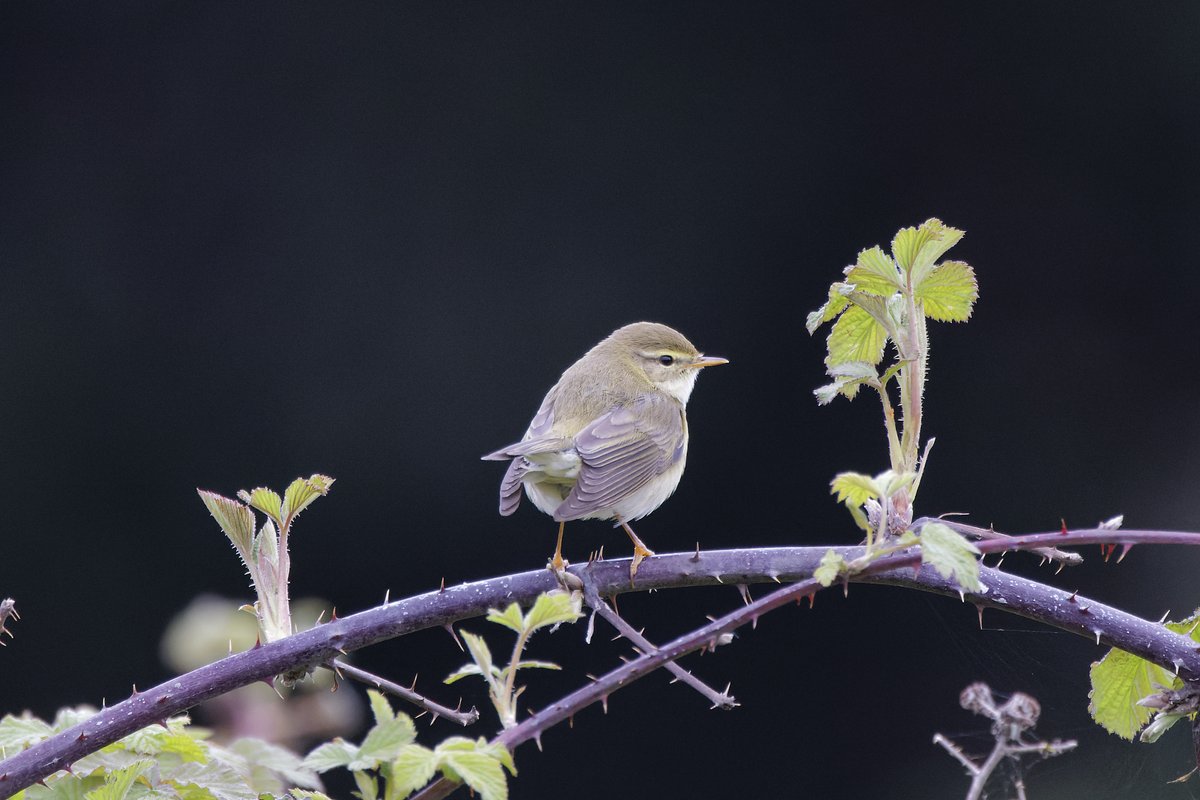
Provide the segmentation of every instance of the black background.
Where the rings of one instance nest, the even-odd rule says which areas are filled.
[[[0,5],[0,483],[0,593],[16,597],[24,618],[0,660],[2,708],[50,714],[61,704],[113,700],[169,677],[156,646],[167,620],[203,590],[248,600],[243,571],[193,490],[233,491],[324,471],[339,481],[296,527],[293,591],[325,597],[344,613],[438,585],[540,567],[552,548],[553,523],[527,506],[509,520],[494,513],[501,468],[477,457],[518,437],[557,374],[615,326],[644,318],[666,322],[733,364],[704,374],[689,410],[693,436],[688,471],[676,496],[637,529],[655,549],[852,542],[857,535],[826,489],[835,471],[886,467],[878,409],[869,397],[818,409],[809,392],[822,382],[823,337],[807,337],[802,322],[857,252],[933,215],[968,232],[952,254],[977,268],[982,295],[970,325],[934,325],[926,432],[939,438],[921,494],[921,512],[970,511],[972,520],[1015,532],[1087,525],[1122,511],[1130,527],[1199,529],[1196,340],[1200,94],[1200,13],[1192,3],[1128,4],[247,4]],[[780,610],[716,655],[687,663],[718,686],[730,680],[743,708],[727,715],[655,675],[544,738],[545,751],[519,750],[513,797],[963,796],[962,770],[929,741],[983,727],[956,707],[959,689],[978,678],[1041,698],[1044,735],[1081,738],[1082,749],[1032,771],[1032,797],[1195,797],[1195,786],[1165,784],[1189,768],[1190,742],[1181,728],[1155,749],[1105,735],[1086,720],[1087,665],[1102,652],[1089,642],[988,613],[981,633],[972,607],[896,589],[821,595],[814,611]],[[1052,579],[1153,618],[1196,606],[1196,553],[1140,547],[1119,567],[1092,562]],[[359,662],[435,694],[487,705],[477,686],[437,684],[463,658],[441,631],[365,652]],[[733,589],[628,596],[621,611],[661,641],[741,602]],[[616,663],[617,645],[582,645],[579,628],[536,639],[531,654],[568,664],[564,675],[533,676],[528,702],[536,706]],[[611,555],[628,553],[625,539],[595,521],[568,526],[568,557],[578,560],[603,542]],[[429,741],[457,732],[441,722]]]

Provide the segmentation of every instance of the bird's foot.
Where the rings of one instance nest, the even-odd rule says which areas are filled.
[[[632,584],[640,565],[647,557],[655,555],[654,551],[651,550],[638,541],[634,547],[634,552],[632,561],[630,567],[630,580]]]

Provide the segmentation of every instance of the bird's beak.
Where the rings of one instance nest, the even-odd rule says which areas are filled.
[[[715,356],[707,356],[701,355],[691,362],[688,366],[692,368],[701,368],[725,364],[729,363],[728,359]]]

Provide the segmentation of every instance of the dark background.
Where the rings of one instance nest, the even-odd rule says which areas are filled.
[[[16,597],[23,617],[0,661],[4,710],[112,700],[171,676],[156,652],[165,623],[200,591],[249,599],[242,568],[194,493],[197,485],[226,493],[323,471],[339,481],[295,529],[293,587],[350,611],[453,582],[539,567],[552,549],[553,524],[528,506],[507,520],[494,512],[501,468],[477,457],[518,437],[559,372],[615,326],[644,318],[666,322],[733,364],[705,374],[692,401],[690,465],[676,497],[637,528],[655,549],[853,542],[857,534],[826,488],[834,472],[886,467],[878,408],[869,397],[818,409],[809,391],[822,383],[823,336],[807,337],[803,319],[857,252],[933,215],[968,232],[952,253],[977,268],[982,295],[970,325],[934,325],[926,433],[938,437],[919,510],[962,511],[1010,532],[1088,525],[1122,511],[1130,527],[1200,529],[1195,319],[1199,289],[1200,12],[1194,4],[692,4],[64,5],[0,4],[0,479],[0,594]],[[929,741],[938,730],[982,748],[981,723],[956,707],[959,689],[976,678],[1041,698],[1044,736],[1079,737],[1083,748],[1032,771],[1033,797],[1195,797],[1200,788],[1165,783],[1191,766],[1183,726],[1156,748],[1108,737],[1086,719],[1087,666],[1103,652],[1087,641],[989,613],[980,632],[973,607],[901,590],[863,588],[819,597],[815,611],[780,610],[716,655],[687,663],[719,687],[730,680],[743,708],[726,715],[659,675],[613,697],[607,718],[594,708],[519,754],[513,797],[963,796],[962,770]],[[1195,552],[1139,547],[1120,567],[1095,562],[1050,579],[1150,617],[1186,615],[1198,602]],[[479,687],[437,683],[463,658],[442,631],[361,653],[360,663],[438,695],[487,706]],[[621,611],[661,641],[741,602],[733,589],[628,596]],[[533,706],[616,664],[617,645],[583,645],[578,628],[535,639],[532,654],[566,663],[563,676],[532,676]],[[568,556],[578,561],[598,545],[625,556],[626,539],[596,522],[568,526]],[[428,741],[456,732],[441,722]]]

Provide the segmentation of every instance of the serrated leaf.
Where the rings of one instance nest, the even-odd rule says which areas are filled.
[[[53,732],[52,727],[44,721],[34,717],[27,712],[21,716],[6,715],[0,722],[0,749],[10,755],[50,736]]]
[[[581,617],[580,608],[581,597],[560,590],[539,594],[533,606],[525,617],[524,623],[527,630],[531,632],[544,627],[573,622]]]
[[[427,784],[433,777],[437,770],[439,758],[432,750],[416,744],[411,744],[401,750],[391,766],[391,780],[388,785],[388,800],[394,797],[402,798]]]
[[[836,317],[847,307],[849,302],[847,297],[840,289],[846,285],[839,283],[833,283],[829,289],[827,301],[821,307],[807,315],[806,322],[806,329],[811,336],[820,325]]]
[[[259,487],[250,492],[243,490],[238,492],[238,497],[247,504],[272,518],[279,524],[282,518],[281,513],[281,507],[282,501],[279,495],[271,489],[264,487]]]
[[[393,720],[396,716],[387,698],[380,692],[374,689],[367,689],[369,704],[376,724],[381,724]]]
[[[877,498],[882,496],[880,489],[873,478],[863,474],[852,472],[838,473],[831,482],[831,493],[836,495],[838,501],[860,505],[870,498]]]
[[[197,489],[199,495],[212,516],[235,547],[247,566],[253,562],[251,554],[253,543],[255,526],[253,514],[249,508],[241,503],[206,490]]]
[[[827,351],[826,364],[831,367],[842,363],[858,361],[876,364],[881,360],[887,339],[887,330],[860,305],[853,305],[844,311],[834,324],[827,341]]]
[[[917,228],[904,228],[897,233],[892,242],[892,254],[901,270],[910,275],[914,285],[920,283],[934,263],[951,247],[963,237],[963,231],[946,226],[939,219],[931,218]]]
[[[177,755],[184,761],[206,762],[208,755],[207,745],[184,732],[155,727],[149,727],[136,732],[121,740],[121,745],[134,752],[146,755],[157,755],[168,753]]]
[[[254,791],[277,793],[281,791],[280,782],[286,784],[285,788],[298,787],[319,788],[321,784],[315,772],[302,766],[302,759],[295,753],[283,747],[255,738],[246,737],[235,741],[228,748],[229,753],[239,758],[249,771],[248,783]]]
[[[941,523],[932,522],[924,525],[921,529],[919,539],[923,562],[933,566],[941,576],[954,579],[963,591],[976,592],[982,587],[979,578],[979,563],[976,557],[980,552],[977,547],[947,526]]]
[[[894,262],[879,246],[860,251],[856,264],[845,269],[846,282],[854,284],[859,291],[880,296],[887,296],[899,290],[903,286],[901,276]]]
[[[85,796],[88,800],[125,800],[133,786],[134,782],[152,767],[155,762],[151,759],[142,759],[122,769],[116,770],[105,776],[104,785],[92,791],[87,792]]]
[[[860,506],[847,499],[844,504],[857,526],[870,536],[874,535],[874,531],[871,526],[867,517]]]
[[[182,765],[172,773],[171,782],[178,786],[180,798],[210,798],[214,800],[258,800],[258,793],[251,788],[237,771],[230,767],[211,763],[203,765],[192,762]],[[195,787],[198,791],[192,791],[187,787]]]
[[[302,789],[294,788],[289,792],[292,796],[301,800],[333,800],[329,796],[321,792]]]
[[[518,604],[513,602],[502,612],[495,609],[489,609],[486,619],[490,622],[502,625],[510,629],[519,634],[523,632],[525,623],[524,617]]]
[[[838,378],[859,379],[873,379],[877,377],[875,368],[871,363],[856,361],[840,363],[829,368],[826,372],[832,377]]]
[[[830,548],[822,558],[812,577],[825,587],[830,586],[845,566],[844,558]]]
[[[345,768],[358,757],[359,750],[357,746],[338,737],[317,747],[308,754],[301,763],[304,768],[311,769],[319,773],[340,767]]]
[[[844,379],[840,379],[828,384],[824,385],[812,391],[819,405],[823,406],[828,404],[839,395],[843,393],[843,389],[849,383],[862,383],[848,381]],[[856,390],[846,395],[852,398],[853,394],[856,394]]]
[[[494,672],[494,662],[486,641],[481,636],[465,631],[459,631],[470,655],[484,676],[491,676]]]
[[[1159,687],[1174,687],[1178,680],[1165,669],[1142,658],[1114,648],[1098,661],[1092,664],[1089,672],[1092,689],[1089,693],[1089,712],[1097,723],[1107,730],[1125,739],[1131,740],[1156,712],[1152,709],[1137,705],[1139,700],[1159,691]]]
[[[443,682],[446,684],[451,684],[465,677],[473,675],[483,675],[482,671],[477,664],[471,663],[463,666],[445,678]]]
[[[395,758],[402,748],[415,740],[416,732],[411,718],[404,714],[398,714],[395,718],[378,724],[369,731],[359,749],[359,756],[350,765],[349,769],[373,769],[380,763],[389,762]]]
[[[472,789],[479,793],[482,800],[507,800],[507,782],[501,762],[493,753],[459,748],[448,748],[444,752],[440,746],[438,749],[442,764]]]
[[[947,261],[935,266],[914,290],[914,297],[922,304],[926,317],[939,321],[965,322],[970,316],[978,296],[978,286],[973,270],[968,264],[958,261]]]
[[[87,793],[103,786],[103,775],[92,775],[85,777],[70,774],[66,774],[49,781],[44,785],[34,785],[14,796],[14,800],[85,800]]]
[[[324,475],[315,474],[306,479],[298,478],[289,485],[285,491],[280,515],[285,527],[290,525],[298,513],[307,507],[319,497],[326,495],[335,479]]]
[[[352,772],[358,792],[357,793],[360,800],[376,800],[378,797],[378,778],[372,773],[362,770]]]

